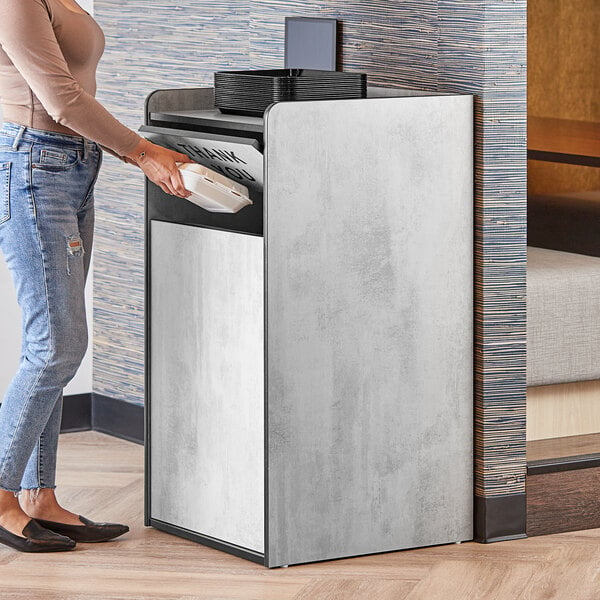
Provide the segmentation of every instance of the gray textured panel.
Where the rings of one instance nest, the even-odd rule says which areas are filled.
[[[473,464],[472,459],[472,332],[473,308],[472,100],[455,96],[277,104],[267,115],[266,198],[268,357],[268,566],[472,539]]]
[[[151,302],[151,517],[244,547],[262,552],[264,532],[264,385],[263,239],[255,237],[154,221],[152,225]]]
[[[600,378],[600,292],[600,257],[582,255],[543,248],[530,247],[528,251],[527,310],[528,314],[527,325],[528,344],[527,353],[527,385],[534,386],[596,379]]]
[[[156,90],[147,97],[146,106],[146,117],[149,113],[175,109],[179,110],[208,108],[214,106],[214,88],[188,88],[180,89],[164,89]]]

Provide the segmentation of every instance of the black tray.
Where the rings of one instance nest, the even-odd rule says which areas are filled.
[[[324,71],[308,69],[278,69],[274,70],[225,71],[214,73],[215,91],[215,106],[224,113],[232,113],[253,116],[262,116],[266,108],[273,102],[300,100],[353,99],[366,97],[367,87],[367,74],[335,71]]]

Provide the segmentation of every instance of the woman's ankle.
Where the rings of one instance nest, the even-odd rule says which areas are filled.
[[[22,509],[28,514],[33,517],[54,510],[59,507],[59,506],[54,493],[54,489],[50,488],[34,488],[32,489],[24,489],[19,496],[19,502]]]
[[[0,489],[0,526],[16,535],[21,535],[23,529],[27,524],[31,518],[26,512],[22,510],[17,498],[13,492],[4,493],[6,492]],[[12,499],[9,498],[9,494]]]
[[[18,496],[18,493],[10,491],[0,489],[0,514],[4,512],[19,509],[20,507]]]
[[[75,525],[80,525],[79,516],[63,508],[57,501],[53,488],[39,488],[34,490],[24,490],[20,497],[20,505],[23,511],[32,518]]]

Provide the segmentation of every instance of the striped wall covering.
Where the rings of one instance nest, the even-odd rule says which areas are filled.
[[[476,461],[475,483],[477,496],[490,496],[525,492],[526,458],[525,454],[526,288],[526,94],[526,0],[444,0],[440,2],[441,16],[439,90],[465,91],[476,94],[476,184],[475,191],[476,237],[476,384],[475,429]]]
[[[526,167],[525,152],[526,112],[526,0],[294,0],[184,0],[174,3],[145,0],[95,0],[95,13],[107,36],[107,50],[99,71],[99,97],[126,123],[134,128],[142,122],[143,99],[153,88],[210,85],[214,69],[281,66],[283,62],[283,25],[285,16],[331,16],[342,21],[341,68],[368,72],[370,83],[476,94],[477,151],[476,158],[476,329],[476,494],[481,497],[521,494],[525,492],[525,253]],[[96,252],[95,353],[94,389],[98,393],[137,403],[143,402],[142,229],[143,189],[137,173],[109,157],[98,190],[98,227]]]
[[[476,449],[482,448],[476,453],[476,493],[486,496],[525,491],[526,461],[525,441],[526,421],[526,198],[526,0],[511,2],[496,0],[486,4],[484,39],[485,77],[482,93],[483,105],[477,115],[481,141],[478,145],[477,194],[476,206],[478,271],[476,392]]]
[[[320,16],[338,19],[341,23],[342,35],[342,44],[338,67],[344,70],[366,72],[369,76],[369,82],[389,86],[401,84],[406,87],[424,88],[431,89],[437,84],[437,62],[438,0],[410,0],[391,2],[387,0],[352,0],[341,3],[335,0],[322,1],[312,0],[262,0],[251,2],[250,50],[253,67],[277,67],[283,64],[284,30],[284,16]]]
[[[105,31],[106,50],[98,72],[98,99],[107,105],[119,119],[135,130],[142,124],[145,97],[154,89],[168,87],[183,87],[211,85],[213,71],[223,68],[248,67],[249,38],[249,5],[241,2],[212,2],[205,0],[186,1],[178,4],[153,0],[95,0],[95,17]],[[143,405],[143,257],[143,217],[144,203],[143,178],[138,170],[107,155],[97,189],[97,220],[95,248],[94,359],[94,391],[105,396]]]

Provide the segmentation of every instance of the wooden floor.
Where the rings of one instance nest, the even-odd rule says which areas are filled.
[[[66,506],[93,519],[122,521],[130,525],[131,531],[118,541],[101,544],[80,544],[74,552],[40,555],[19,554],[0,545],[0,598],[19,600],[42,598],[46,600],[117,599],[238,600],[470,600],[598,600],[600,596],[600,529],[559,534],[491,544],[463,543],[269,570],[249,562],[143,526],[143,450],[140,446],[97,433],[62,434],[59,455],[59,496]]]

